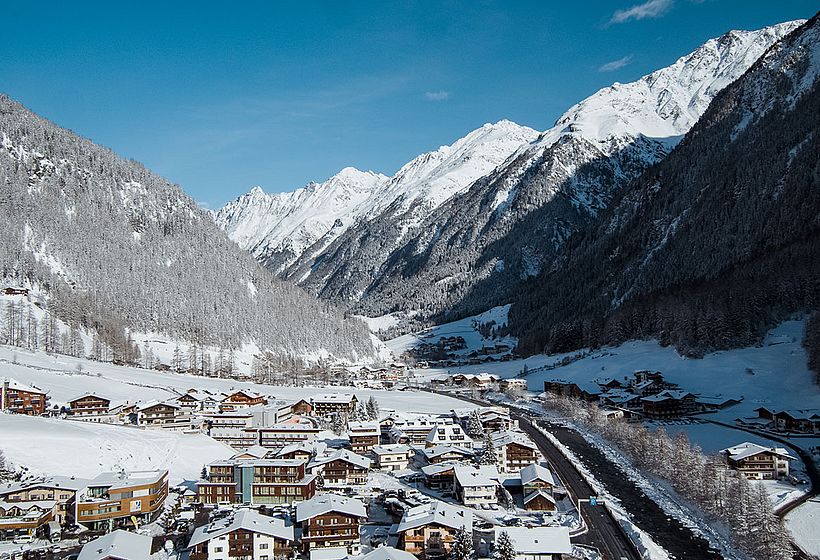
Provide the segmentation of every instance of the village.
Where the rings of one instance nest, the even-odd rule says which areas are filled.
[[[733,404],[732,400],[694,396],[664,381],[660,372],[639,371],[621,380],[608,379],[581,386],[556,380],[544,382],[545,393],[529,394],[525,378],[502,379],[490,374],[458,374],[428,382],[429,390],[498,400],[498,404],[473,405],[428,414],[389,410],[372,397],[359,400],[355,390],[319,393],[292,401],[244,389],[220,391],[191,388],[165,400],[119,402],[93,391],[52,406],[47,390],[4,377],[0,382],[2,413],[31,416],[51,416],[61,421],[114,425],[127,429],[201,433],[233,449],[233,455],[203,464],[199,479],[170,486],[168,470],[101,472],[93,478],[60,475],[32,477],[0,484],[0,558],[79,555],[80,560],[115,557],[118,549],[132,550],[130,558],[148,558],[159,550],[196,559],[300,557],[312,560],[399,560],[448,558],[460,547],[482,557],[498,556],[498,549],[511,550],[508,560],[531,560],[596,557],[575,539],[588,530],[579,501],[504,401],[521,400],[535,404],[559,397],[598,402],[614,421],[673,418]],[[748,479],[788,481],[794,456],[786,448],[765,447],[740,440],[728,443],[721,453],[727,466]],[[817,415],[802,423],[796,412],[761,409],[758,425],[768,420],[770,429],[818,430]],[[393,391],[408,391],[406,369],[396,365],[370,370],[380,377],[390,371]]]

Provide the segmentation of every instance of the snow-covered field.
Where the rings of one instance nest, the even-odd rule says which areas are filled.
[[[513,348],[517,345],[517,340],[512,337],[505,337],[493,339],[486,338],[476,329],[478,325],[494,322],[497,327],[506,325],[510,304],[502,306],[498,306],[478,315],[469,317],[456,321],[432,327],[421,332],[408,334],[386,341],[387,347],[397,356],[424,343],[434,344],[444,337],[462,336],[465,340],[466,348],[454,353],[462,356],[474,350],[479,350],[484,346],[506,344]],[[391,316],[386,316],[381,318],[368,319],[371,329],[382,326]]]
[[[29,417],[20,415],[0,414],[0,446],[9,461],[16,465],[23,465],[34,475],[59,475],[92,478],[104,471],[121,470],[169,469],[171,483],[198,479],[203,465],[208,462],[229,457],[235,453],[231,448],[203,434],[187,434],[49,418]]]
[[[796,542],[805,552],[816,557],[820,557],[820,498],[815,497],[803,504],[788,514],[785,519],[787,527],[791,532]]]
[[[36,385],[47,392],[52,403],[63,403],[88,391],[95,391],[115,401],[145,401],[153,399],[165,399],[193,387],[215,391],[226,391],[233,388],[243,388],[259,392],[282,400],[309,399],[312,395],[329,392],[353,392],[361,399],[367,399],[372,395],[377,399],[382,409],[392,409],[403,412],[438,413],[465,406],[464,402],[449,397],[411,391],[398,391],[355,389],[348,387],[279,387],[226,379],[210,378],[120,366],[65,356],[51,356],[41,352],[34,353],[8,346],[0,346],[0,363],[3,373],[24,383]]]
[[[785,321],[770,332],[761,346],[711,353],[700,359],[683,358],[672,347],[662,347],[655,341],[632,341],[619,346],[595,351],[569,364],[548,369],[543,366],[554,366],[570,354],[550,355],[537,355],[523,360],[441,369],[416,370],[416,376],[428,378],[443,377],[450,373],[473,373],[486,372],[508,377],[518,376],[526,364],[529,373],[526,377],[530,391],[542,392],[544,380],[555,379],[584,382],[603,377],[622,378],[637,370],[661,371],[666,379],[692,392],[715,396],[722,395],[742,397],[743,402],[708,416],[713,419],[732,423],[735,418],[755,416],[754,409],[763,406],[778,408],[820,408],[820,389],[807,365],[807,356],[801,344],[804,328],[803,320]],[[388,341],[388,346],[393,346],[395,341]]]
[[[170,468],[172,482],[197,479],[204,463],[233,455],[231,449],[205,435],[176,433],[130,427],[102,425],[68,420],[0,414],[0,447],[12,464],[25,466],[34,474],[56,474],[92,477],[105,470],[127,469]],[[361,399],[376,398],[383,410],[392,409],[402,412],[437,413],[465,407],[466,403],[448,397],[411,391],[361,390],[344,387],[279,387],[146,370],[100,363],[66,356],[51,356],[41,352],[34,353],[8,346],[0,346],[0,373],[48,392],[52,404],[64,403],[87,392],[95,392],[116,402],[167,399],[192,387],[221,391],[242,387],[285,400],[295,400],[330,391],[353,392]]]

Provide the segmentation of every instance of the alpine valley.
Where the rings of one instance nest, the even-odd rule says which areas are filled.
[[[597,223],[611,205],[632,190],[642,174],[666,158],[723,89],[743,75],[772,46],[804,22],[794,21],[754,31],[732,31],[709,41],[671,65],[628,84],[614,83],[568,109],[551,128],[541,133],[508,121],[485,125],[450,145],[414,158],[391,177],[347,168],[323,184],[311,184],[292,193],[267,195],[258,186],[215,213],[216,220],[229,236],[282,278],[356,314],[377,318],[390,314],[391,335],[468,316],[511,302],[529,280],[542,285],[542,276],[568,257],[559,257],[569,239]]]

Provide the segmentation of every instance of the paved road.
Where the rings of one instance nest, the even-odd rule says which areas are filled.
[[[584,503],[580,505],[581,513],[588,528],[587,533],[573,538],[574,542],[593,546],[599,550],[605,560],[641,560],[641,555],[606,507],[594,506]],[[561,479],[576,505],[578,498],[587,499],[596,493],[569,460],[534,426],[530,420],[514,410],[510,408],[511,416],[519,421],[520,428],[529,434],[551,466]],[[482,406],[492,405],[490,403],[465,396],[441,393]],[[421,389],[430,392],[436,392],[428,389]]]
[[[623,558],[631,560],[640,560],[641,557],[626,535],[607,509],[601,506],[592,506],[583,502],[579,507],[588,528],[588,533],[574,539],[578,542],[596,547],[602,554],[605,560],[619,560]],[[519,425],[537,445],[554,470],[562,480],[573,499],[577,503],[578,498],[585,499],[595,495],[595,492],[573,465],[527,418],[513,412],[512,416],[519,421]]]

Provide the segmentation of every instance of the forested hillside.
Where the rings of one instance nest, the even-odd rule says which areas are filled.
[[[37,116],[4,95],[0,98],[0,280],[7,286],[32,286],[48,294],[44,303],[51,312],[68,323],[97,331],[116,356],[128,356],[126,330],[162,333],[187,342],[233,348],[251,342],[278,355],[291,357],[331,355],[344,359],[372,355],[374,349],[364,324],[343,318],[336,311],[293,286],[280,281],[259,266],[252,257],[237,247],[181,189],[142,167]]]
[[[701,119],[665,160],[644,174],[638,181],[626,187],[600,219],[570,240],[553,266],[528,284],[511,309],[510,324],[523,352],[558,351],[618,342],[632,338],[655,337],[689,354],[755,343],[769,325],[791,313],[816,310],[820,301],[820,90],[817,79],[820,69],[820,27],[817,16],[769,50],[744,76],[719,94]],[[816,319],[810,325],[807,341],[817,345]]]

